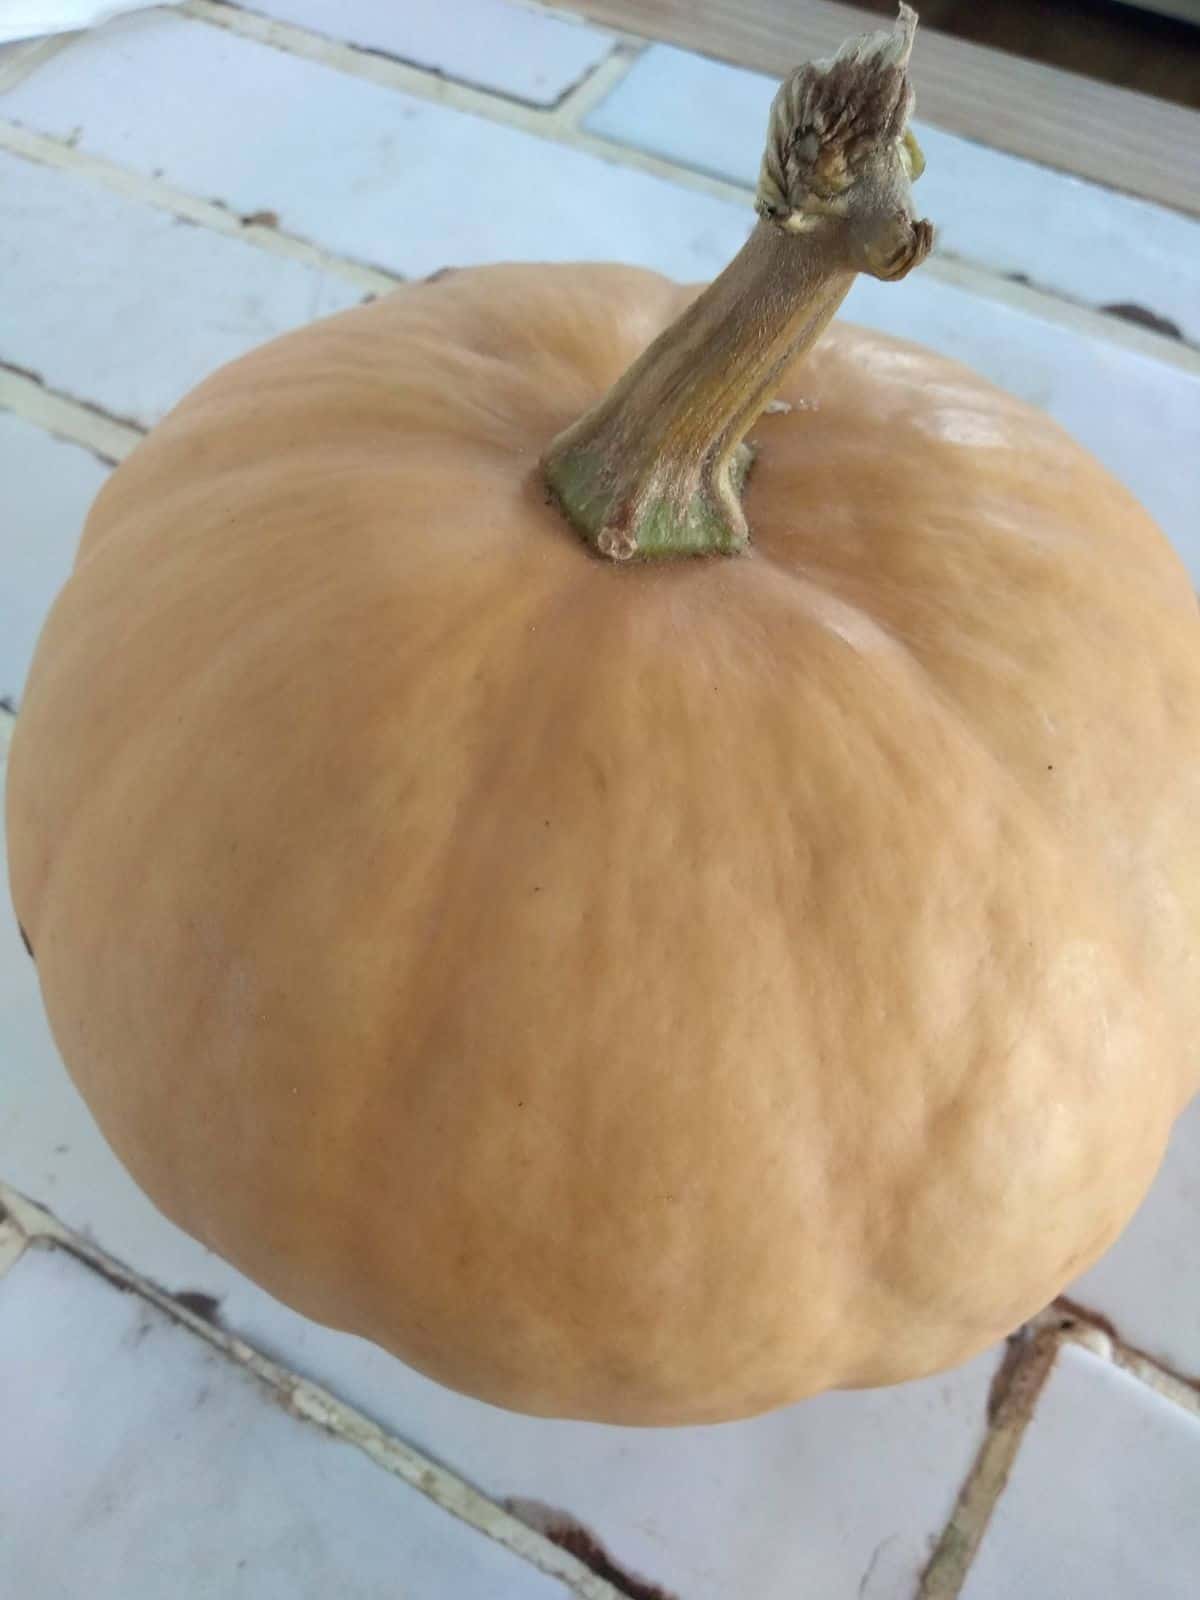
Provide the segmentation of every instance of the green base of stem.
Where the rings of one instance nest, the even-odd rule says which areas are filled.
[[[631,501],[614,488],[598,451],[572,446],[545,461],[545,479],[573,527],[595,551],[613,560],[651,560],[693,555],[738,554],[749,544],[748,530],[737,499],[753,460],[753,449],[742,443],[731,461],[729,476],[730,493],[724,498],[712,489],[698,488],[682,506],[675,498],[651,491]]]

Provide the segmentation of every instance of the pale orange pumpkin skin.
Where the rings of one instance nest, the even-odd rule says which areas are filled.
[[[120,1158],[166,1214],[307,1315],[369,1337],[440,1381],[510,1408],[623,1422],[686,1423],[744,1416],[830,1387],[888,1383],[960,1362],[1035,1311],[1110,1243],[1147,1189],[1174,1117],[1199,1084],[1200,622],[1182,563],[1130,495],[1046,418],[956,366],[916,348],[837,324],[781,389],[797,409],[761,419],[746,505],[754,542],[748,556],[616,567],[592,556],[544,494],[537,458],[678,311],[689,291],[632,268],[511,266],[458,273],[281,339],[212,377],[157,429],[105,486],[38,649],[12,747],[7,809],[14,893],[64,1060]]]

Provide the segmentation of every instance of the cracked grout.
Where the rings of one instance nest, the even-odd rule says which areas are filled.
[[[254,1376],[273,1393],[282,1408],[302,1422],[314,1424],[342,1442],[363,1452],[377,1465],[480,1533],[548,1576],[561,1581],[578,1600],[628,1600],[627,1594],[596,1574],[586,1564],[445,1467],[416,1450],[317,1383],[296,1374],[204,1316],[63,1223],[53,1213],[0,1181],[0,1229],[14,1229],[21,1237],[21,1248],[61,1248],[124,1292],[133,1292]]]

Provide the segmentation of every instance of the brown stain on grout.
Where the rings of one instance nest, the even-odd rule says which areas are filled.
[[[1027,1356],[1033,1335],[1026,1324],[1006,1338],[1004,1354],[990,1381],[986,1403],[986,1419],[989,1428],[993,1425],[1013,1383],[1018,1368]]]
[[[1028,288],[1068,305],[1120,320],[1191,348],[1197,348],[1196,342],[1190,339],[1176,322],[1136,302],[1126,301],[1094,303],[1037,280],[1024,271],[1016,270],[996,274],[1004,281]],[[939,251],[943,259],[978,268],[984,265],[972,257],[944,251]]]
[[[220,1298],[202,1290],[196,1289],[186,1289],[175,1291],[172,1298],[176,1303],[213,1326],[219,1328],[223,1326],[220,1314]]]
[[[1064,1295],[1059,1295],[1053,1303],[1051,1309],[1063,1313],[1064,1320],[1060,1325],[1066,1332],[1075,1324],[1084,1324],[1099,1330],[1115,1345],[1124,1345],[1116,1326],[1108,1317]]]
[[[505,1509],[581,1562],[598,1577],[611,1584],[630,1600],[682,1600],[679,1596],[657,1584],[630,1572],[618,1564],[604,1545],[580,1520],[571,1514],[533,1499],[514,1497],[500,1501]]]
[[[1184,343],[1188,342],[1178,324],[1134,302],[1111,302],[1098,306],[1101,312],[1145,328],[1155,333]]]
[[[1013,1335],[989,1392],[984,1436],[949,1519],[922,1574],[917,1592],[918,1600],[956,1600],[1001,1494],[1006,1486],[1025,1431],[1065,1336],[1054,1326],[1037,1331],[1027,1324]]]

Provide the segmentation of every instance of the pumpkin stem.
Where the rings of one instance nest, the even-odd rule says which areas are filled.
[[[931,223],[914,218],[911,186],[924,164],[908,123],[914,99],[907,72],[917,16],[902,3],[895,29],[850,40],[834,58],[801,66],[784,81],[772,104],[756,200],[759,221],[735,259],[641,355],[598,404],[552,442],[542,462],[546,480],[573,525],[601,555],[617,560],[740,551],[749,540],[739,492],[752,456],[744,439],[792,364],[818,340],[860,271],[890,282],[903,277],[928,255],[934,237]]]

